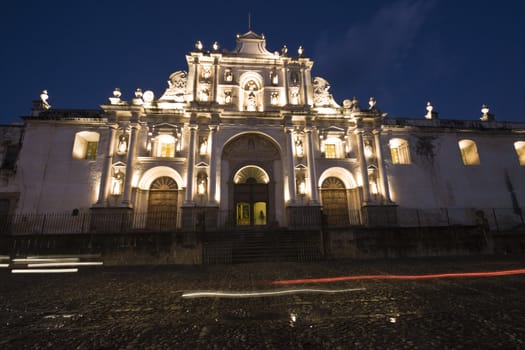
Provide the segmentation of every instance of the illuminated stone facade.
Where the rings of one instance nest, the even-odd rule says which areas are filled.
[[[179,229],[191,229],[203,219],[208,230],[225,228],[307,227],[312,225],[351,226],[471,224],[481,209],[485,214],[508,210],[508,223],[520,223],[525,198],[525,123],[496,122],[486,108],[479,121],[440,120],[430,104],[419,119],[390,118],[378,108],[373,98],[363,107],[355,98],[336,103],[329,92],[330,86],[326,80],[312,74],[313,61],[304,55],[302,48],[292,55],[285,46],[278,52],[267,51],[265,37],[250,31],[237,37],[234,50],[223,50],[216,42],[208,52],[199,41],[187,56],[187,71],[179,70],[169,76],[167,89],[157,98],[153,92],[138,89],[128,102],[117,88],[101,110],[63,110],[50,108],[47,93],[34,106],[32,115],[24,118],[24,138],[10,192],[17,193],[16,213],[63,213],[80,212],[145,214],[147,219],[134,222],[136,228],[145,228],[164,214],[171,218],[165,223]]]

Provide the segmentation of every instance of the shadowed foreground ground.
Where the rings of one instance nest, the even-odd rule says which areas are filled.
[[[272,285],[275,280],[373,274],[390,275],[490,271],[525,268],[525,256],[507,257],[441,258],[303,263],[266,263],[235,265],[187,267],[181,266],[80,268],[79,273],[54,275],[14,275],[7,269],[0,270],[0,349],[329,349],[525,349],[525,275],[417,280],[390,280],[374,279],[320,284]],[[254,292],[287,291],[296,289],[347,290],[336,293],[315,292],[256,297],[234,298],[215,297],[187,298],[183,294],[197,291]]]

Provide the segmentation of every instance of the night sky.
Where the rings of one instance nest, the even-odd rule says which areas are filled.
[[[268,51],[279,51],[284,43],[294,56],[299,45],[305,47],[305,55],[315,60],[312,75],[326,78],[331,85],[330,91],[338,103],[356,96],[365,107],[370,96],[374,96],[380,109],[392,117],[423,118],[427,101],[431,100],[441,119],[461,119],[478,120],[482,103],[488,104],[498,121],[525,121],[525,2],[520,0],[480,1],[466,0],[320,1],[314,4],[309,1],[149,1],[120,0],[64,1],[8,1],[0,8],[0,77],[0,123],[5,124],[19,121],[18,117],[30,114],[32,101],[38,99],[41,89],[48,89],[49,103],[55,108],[78,108],[95,109],[106,102],[115,87],[121,88],[123,100],[130,100],[136,88],[153,91],[158,99],[167,87],[168,75],[178,70],[187,70],[185,55],[192,50],[196,40],[201,40],[207,49],[217,40],[225,50],[235,48],[235,34],[248,32],[250,12],[252,31],[265,34]]]

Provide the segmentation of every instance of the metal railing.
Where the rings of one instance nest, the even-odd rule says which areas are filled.
[[[230,211],[209,211],[205,208],[196,208],[186,211],[183,218],[180,210],[175,214],[171,212],[141,213],[134,212],[116,213],[103,213],[83,212],[73,215],[65,213],[19,214],[0,217],[0,234],[60,234],[170,232],[184,231],[189,232],[224,231],[249,228],[256,229],[275,228],[279,224],[269,221],[265,224],[251,227],[236,225],[234,213]],[[397,227],[406,227],[456,226],[461,225],[466,226],[477,225],[493,231],[506,231],[525,227],[524,217],[525,209],[519,208],[427,208],[423,209],[397,207]],[[350,211],[350,215],[322,218],[319,210],[302,210],[295,220],[287,225],[289,229],[313,229],[322,227],[340,227],[361,225],[359,209]]]

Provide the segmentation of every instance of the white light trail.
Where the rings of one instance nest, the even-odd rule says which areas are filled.
[[[78,272],[78,268],[71,268],[69,269],[14,269],[10,271],[14,274],[29,274],[48,273],[74,273]]]
[[[63,262],[49,263],[46,262],[42,263],[28,263],[27,266],[28,268],[39,267],[50,267],[69,266],[99,266],[103,265],[103,262]]]
[[[265,297],[278,296],[291,294],[306,293],[325,293],[329,294],[340,293],[352,292],[365,290],[365,288],[353,288],[351,289],[294,289],[275,291],[251,292],[225,292],[219,291],[215,292],[211,291],[205,292],[195,292],[185,293],[181,296],[184,298],[199,298],[208,297],[231,298],[242,298]]]
[[[75,262],[79,261],[79,258],[45,258],[29,257],[27,258],[19,258],[13,259],[13,262],[18,263],[25,263],[44,262]]]
[[[0,268],[5,268],[9,267],[9,264],[6,264],[2,263],[1,265],[0,263]]]

